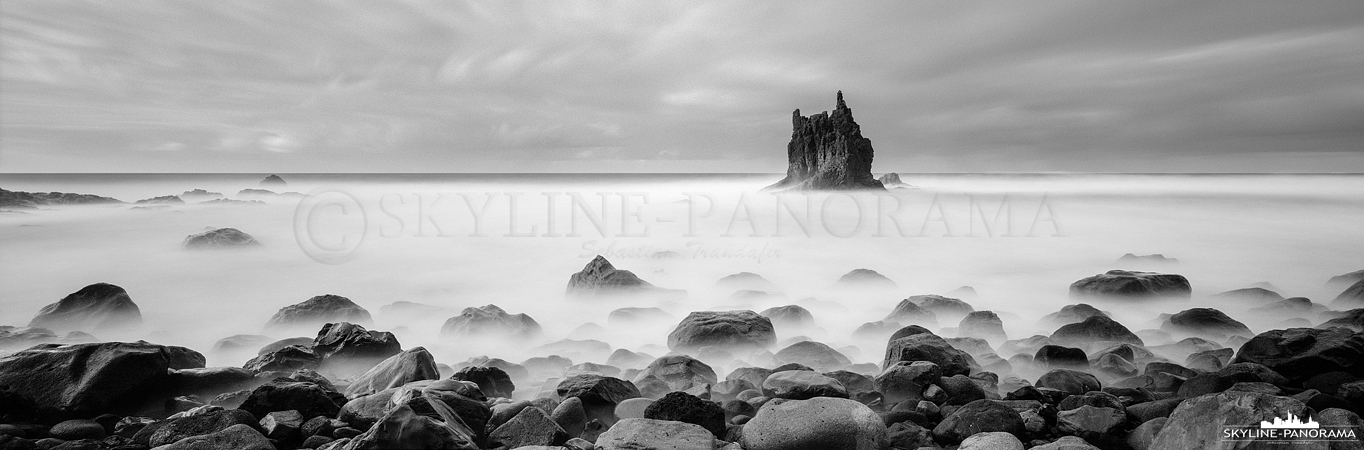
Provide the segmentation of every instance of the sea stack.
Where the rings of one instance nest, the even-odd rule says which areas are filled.
[[[871,175],[873,151],[870,139],[863,137],[850,109],[846,105],[840,90],[837,95],[837,105],[832,113],[826,111],[805,118],[797,108],[793,113],[793,133],[788,148],[788,172],[784,179],[765,189],[769,190],[815,190],[884,189],[883,184]]]

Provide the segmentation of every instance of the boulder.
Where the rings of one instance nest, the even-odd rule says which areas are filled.
[[[835,286],[844,288],[867,289],[896,289],[898,286],[894,281],[874,270],[868,269],[855,269],[843,275],[836,281]]]
[[[73,419],[60,422],[52,426],[48,431],[48,435],[54,438],[71,441],[70,440],[90,439],[101,440],[105,438],[106,432],[104,426],[92,420],[80,419]]]
[[[479,338],[506,339],[510,338],[523,339],[538,337],[542,333],[541,326],[532,318],[525,314],[509,314],[494,304],[476,308],[472,307],[464,309],[459,316],[452,317],[445,322],[441,329],[441,337],[446,338]]]
[[[775,354],[776,361],[781,364],[794,363],[802,364],[821,371],[832,370],[850,365],[851,361],[841,353],[825,344],[812,341],[801,341],[780,350]]]
[[[1258,287],[1250,287],[1228,291],[1212,295],[1211,298],[1234,300],[1245,300],[1260,303],[1264,303],[1284,300],[1283,296],[1274,291]]]
[[[773,398],[801,400],[817,397],[827,397],[848,398],[847,390],[839,381],[816,372],[805,370],[786,370],[773,373],[765,379],[761,387],[764,395]]]
[[[572,275],[567,285],[566,296],[570,298],[585,299],[600,297],[614,297],[638,295],[679,295],[685,292],[660,288],[641,279],[631,271],[617,269],[605,258],[598,255],[580,271]]]
[[[571,437],[568,433],[539,408],[532,406],[523,408],[512,418],[499,426],[488,435],[488,443],[490,447],[512,449],[530,446],[556,446],[561,445]]]
[[[439,379],[439,375],[434,358],[424,347],[417,347],[392,356],[386,359],[352,380],[344,393],[349,399],[404,385],[414,381]]]
[[[958,328],[958,334],[962,336],[974,337],[1001,342],[1007,340],[1007,337],[1003,327],[1002,321],[996,313],[992,311],[974,311],[966,315],[960,322]]]
[[[43,307],[29,323],[28,327],[40,327],[59,333],[82,331],[98,333],[119,332],[134,329],[142,325],[142,318],[138,307],[122,287],[106,283],[97,283],[85,287],[63,298],[57,302]]]
[[[1351,309],[1364,307],[1364,279],[1361,279],[1348,287],[1338,295],[1329,303],[1329,307],[1333,309]]]
[[[1090,366],[1087,357],[1084,351],[1078,348],[1067,347],[1056,345],[1044,345],[1037,352],[1032,359],[1037,366],[1048,369],[1055,368],[1071,368],[1086,369]]]
[[[1080,395],[1087,392],[1100,390],[1102,385],[1094,375],[1076,370],[1060,368],[1050,370],[1041,376],[1034,385],[1040,388],[1050,388],[1073,395]]]
[[[260,429],[268,438],[285,442],[296,442],[302,439],[301,430],[305,420],[297,410],[271,412],[259,420]],[[321,415],[312,419],[322,419]]]
[[[267,332],[274,331],[290,331],[315,330],[328,323],[337,322],[345,322],[363,325],[371,324],[372,320],[369,312],[345,297],[328,294],[313,297],[303,302],[281,308],[265,325]]]
[[[1188,280],[1183,275],[1121,270],[1111,270],[1105,273],[1085,278],[1072,283],[1069,289],[1071,298],[1113,297],[1134,299],[1145,298],[1190,298],[1191,288]]]
[[[1023,443],[1016,437],[1012,434],[1005,432],[981,432],[970,436],[963,440],[957,450],[1024,450]]]
[[[405,404],[393,409],[365,432],[338,449],[344,450],[414,449],[443,450],[477,450],[472,432],[462,426],[459,417],[446,413],[441,416],[449,416],[443,420],[418,414],[409,406]]]
[[[1249,362],[1264,366],[1294,382],[1300,383],[1318,374],[1339,371],[1364,377],[1364,334],[1341,328],[1324,329],[1295,328],[1284,330],[1272,330],[1257,335],[1243,345],[1231,361],[1232,365]]]
[[[715,284],[715,288],[732,291],[735,290],[746,290],[777,291],[778,287],[773,283],[760,275],[749,272],[740,272],[720,278]]]
[[[659,420],[675,421],[698,425],[713,433],[716,439],[721,439],[725,437],[726,429],[726,418],[725,411],[719,404],[682,392],[671,392],[663,397],[650,403],[644,411],[643,418]]]
[[[120,204],[125,202],[116,199],[94,195],[56,192],[34,192],[10,191],[0,188],[0,208],[12,208],[29,209],[42,206],[91,204]]]
[[[69,345],[43,344],[0,358],[0,386],[34,405],[34,413],[45,422],[74,418],[90,418],[102,413],[133,415],[148,410],[160,410],[164,402],[178,394],[167,388],[171,385],[170,369],[203,367],[204,357],[186,348],[157,345],[140,341],[131,343],[117,342]]]
[[[919,305],[910,299],[905,299],[900,302],[884,320],[889,322],[893,322],[899,324],[920,324],[937,325],[938,323],[936,314],[932,311]]]
[[[1200,337],[1220,341],[1235,336],[1249,337],[1255,335],[1246,325],[1231,318],[1217,309],[1209,308],[1192,308],[1172,315],[1161,325],[1161,329],[1176,336],[1189,336]]]
[[[324,325],[313,342],[312,350],[320,359],[319,368],[333,371],[344,377],[360,373],[369,369],[378,363],[402,351],[401,345],[392,333],[366,330],[363,326],[342,322]]]
[[[805,400],[786,400],[778,399],[767,402],[758,411],[742,428],[740,443],[744,450],[805,450],[828,449],[855,450],[882,450],[888,445],[888,430],[879,416],[867,406],[852,400],[828,397],[818,397]]]
[[[676,316],[656,307],[625,307],[613,310],[608,315],[607,322],[608,326],[613,328],[617,327],[637,325],[671,324],[677,321]]]
[[[971,368],[977,364],[969,354],[953,347],[940,337],[929,333],[921,333],[891,340],[888,344],[885,358],[882,363],[882,368],[887,368],[899,361],[929,361],[939,366],[944,377],[959,374],[969,375]]]
[[[1337,327],[1349,329],[1357,332],[1364,331],[1364,308],[1357,308],[1350,310],[1341,312],[1339,317],[1332,318],[1315,327],[1323,329]]]
[[[1198,448],[1231,448],[1225,440],[1223,432],[1224,427],[1237,427],[1256,426],[1262,421],[1272,421],[1290,416],[1308,417],[1312,412],[1305,404],[1292,398],[1257,393],[1230,391],[1216,394],[1209,394],[1186,400],[1171,414],[1150,446],[1150,450],[1168,450]]]
[[[768,318],[772,322],[774,326],[786,329],[800,329],[814,326],[814,318],[810,311],[803,307],[796,305],[787,305],[769,308],[759,313],[761,315]]]
[[[259,247],[263,245],[252,236],[235,228],[220,228],[186,236],[182,243],[182,248],[188,250],[209,250]]]
[[[1127,327],[1103,314],[1094,314],[1078,322],[1064,325],[1057,329],[1050,337],[1052,341],[1062,344],[1084,344],[1101,341],[1110,341],[1128,343],[1138,345],[1145,345],[1140,337],[1130,331]]]
[[[321,362],[321,357],[314,352],[310,345],[290,345],[258,356],[248,361],[243,367],[256,373],[265,372],[288,372],[301,369],[316,369]]]
[[[1118,435],[1127,421],[1125,411],[1119,408],[1082,405],[1075,408],[1057,412],[1057,428],[1062,433],[1078,436],[1088,441],[1100,442]]]
[[[940,369],[936,364],[928,361],[900,361],[887,368],[874,378],[876,390],[883,394],[884,405],[893,405],[906,401],[916,402],[923,399],[923,391],[930,386],[936,384],[942,376]]]
[[[640,449],[663,450],[716,450],[715,437],[711,432],[698,425],[678,421],[641,418],[622,419],[596,438],[595,444],[597,450],[633,450]]]
[[[280,187],[287,186],[287,182],[277,175],[271,174],[262,180],[258,185],[265,187]]]
[[[892,187],[909,186],[903,182],[897,173],[886,173],[876,179],[881,182],[884,187]]]
[[[619,403],[628,399],[641,397],[640,391],[635,385],[620,379],[597,375],[584,374],[568,377],[558,383],[554,391],[559,398],[566,399],[574,396],[581,400],[588,417],[608,426],[615,423],[614,410]]]
[[[496,397],[511,398],[516,386],[503,369],[497,367],[477,366],[463,367],[450,378],[456,380],[474,382],[485,395]]]
[[[677,391],[687,390],[697,386],[717,384],[717,375],[711,367],[700,360],[684,355],[670,355],[656,359],[641,371],[633,380],[636,384],[640,384],[645,380],[656,379],[666,384],[670,390]]]
[[[334,417],[340,412],[340,408],[331,392],[315,383],[295,381],[287,379],[277,379],[255,388],[238,408],[258,417],[265,417],[269,412],[294,410],[298,411],[306,420],[317,416]]]
[[[1022,435],[1025,431],[1024,421],[1018,412],[1001,402],[994,400],[983,399],[974,401],[962,406],[943,418],[933,430],[933,434],[938,441],[954,444],[959,443],[968,437],[983,432],[1004,432],[1017,436]]]
[[[775,332],[770,320],[752,311],[699,311],[690,313],[668,336],[668,348],[675,351],[694,351],[706,346],[749,348],[767,348],[775,341]]]
[[[256,355],[260,348],[275,341],[275,339],[263,335],[243,334],[239,334],[223,338],[215,342],[210,351],[215,354],[228,353],[249,352]]]
[[[213,433],[189,437],[164,446],[157,447],[158,450],[275,450],[275,446],[263,435],[250,425],[242,424],[237,424]]]
[[[1089,304],[1082,303],[1064,306],[1056,312],[1044,316],[1039,322],[1040,325],[1046,327],[1058,327],[1069,324],[1081,322],[1092,316],[1099,315],[1108,315]]]
[[[587,428],[588,420],[585,409],[583,407],[581,400],[575,397],[571,397],[562,401],[550,414],[550,418],[566,432],[571,437],[575,437],[581,435]]]
[[[952,298],[939,295],[916,295],[908,298],[908,300],[932,312],[938,316],[956,320],[976,310],[966,302],[956,298]]]
[[[1064,436],[1050,443],[1033,447],[1033,450],[1101,450],[1100,448],[1090,444],[1084,439],[1074,436]]]

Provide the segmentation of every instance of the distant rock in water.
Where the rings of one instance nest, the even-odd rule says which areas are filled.
[[[1167,297],[1189,298],[1191,294],[1191,287],[1188,280],[1183,275],[1120,270],[1111,270],[1106,273],[1089,277],[1076,281],[1070,286],[1069,290],[1071,298],[1100,297],[1149,298]]]
[[[579,272],[571,276],[566,289],[566,296],[573,298],[581,298],[604,297],[641,294],[683,294],[684,291],[673,290],[660,288],[641,279],[631,271],[617,269],[605,258],[598,255]]]
[[[174,195],[165,195],[167,196],[162,196],[139,200],[134,203],[136,204],[181,204],[185,203],[182,199]]]
[[[195,189],[184,192],[178,196],[183,200],[194,201],[199,201],[215,199],[224,197],[224,195],[220,193],[207,191],[203,189]]]
[[[1180,260],[1173,258],[1168,258],[1161,254],[1137,255],[1128,252],[1118,259],[1116,263],[1135,263],[1153,265],[1178,265]]]
[[[872,288],[891,289],[898,288],[897,284],[887,277],[871,269],[855,269],[840,277],[836,285],[842,287],[853,287]]]
[[[750,290],[773,291],[778,290],[776,285],[760,275],[749,272],[740,272],[720,278],[716,283],[717,288],[737,290],[743,289]]]
[[[1260,302],[1279,301],[1284,300],[1284,297],[1278,293],[1268,289],[1256,287],[1252,287],[1228,291],[1212,295],[1212,298],[1240,300],[1250,300]]]
[[[882,183],[873,178],[871,171],[873,151],[870,139],[863,137],[850,109],[846,106],[841,91],[838,91],[836,107],[832,113],[824,112],[806,117],[802,116],[798,108],[792,113],[793,131],[788,147],[788,172],[784,179],[766,188],[770,190],[807,190],[884,189]]]
[[[271,174],[262,180],[259,184],[261,186],[278,186],[282,187],[287,185],[286,181],[277,175]]]
[[[329,294],[313,297],[303,302],[281,308],[265,325],[266,330],[288,330],[299,329],[314,330],[325,324],[333,322],[346,322],[367,325],[373,322],[371,316],[367,310],[345,297]]]
[[[125,202],[111,198],[88,194],[63,193],[59,192],[33,193],[0,189],[0,208],[36,208],[40,206],[97,204],[120,204]]]
[[[240,190],[237,194],[239,196],[270,196],[279,195],[275,192],[270,190],[262,189],[251,189],[249,188]]]
[[[214,199],[201,202],[197,204],[212,205],[266,205],[265,202],[257,200],[239,200],[224,198]]]
[[[97,283],[85,287],[80,290],[65,297],[56,303],[45,306],[28,326],[45,328],[59,332],[76,331],[98,332],[124,330],[142,326],[142,318],[138,307],[122,287],[106,283]]]
[[[460,315],[449,319],[442,327],[440,335],[448,337],[478,337],[501,338],[515,337],[522,338],[531,338],[539,336],[542,330],[540,325],[532,318],[525,314],[509,314],[496,305],[487,305],[479,308],[470,307],[463,310]]]
[[[221,228],[187,236],[182,244],[182,248],[191,250],[210,249],[237,248],[258,246],[262,245],[255,238],[248,234],[234,228]]]
[[[890,187],[909,186],[903,182],[898,174],[894,173],[886,173],[876,180],[882,183],[883,186]]]

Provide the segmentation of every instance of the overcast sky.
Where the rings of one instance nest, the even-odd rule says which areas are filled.
[[[840,88],[875,150],[875,172],[1073,171],[1142,172],[1364,171],[1364,1],[1102,1],[670,2],[577,3],[573,2],[182,1],[92,2],[43,0],[5,0],[0,9],[0,172],[783,172],[793,108],[808,114],[830,109]]]

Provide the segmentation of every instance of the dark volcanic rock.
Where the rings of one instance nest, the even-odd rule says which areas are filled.
[[[1089,365],[1086,353],[1082,349],[1055,345],[1043,345],[1036,353],[1033,358],[1034,363],[1041,367],[1049,369],[1054,368],[1072,368],[1087,369]]]
[[[346,297],[328,294],[313,297],[303,302],[281,308],[265,325],[266,330],[288,330],[305,329],[309,331],[314,330],[328,323],[337,322],[346,322],[364,325],[372,324],[372,319],[369,312]]]
[[[1249,337],[1254,335],[1246,325],[1229,317],[1220,311],[1212,308],[1192,308],[1175,314],[1168,318],[1166,322],[1162,324],[1161,329],[1177,336],[1192,336],[1218,340],[1224,340],[1232,336],[1238,336]]]
[[[1295,382],[1302,382],[1320,374],[1339,371],[1364,377],[1364,334],[1342,328],[1322,329],[1295,328],[1286,330],[1273,330],[1257,335],[1244,344],[1237,353],[1230,367],[1247,362],[1260,364]]]
[[[275,186],[279,187],[286,186],[287,182],[283,179],[277,175],[271,174],[262,180],[259,184],[261,186]]]
[[[1036,383],[1036,387],[1055,389],[1073,395],[1081,395],[1087,392],[1100,390],[1102,386],[1094,375],[1076,370],[1060,368],[1050,370],[1039,378]]]
[[[41,206],[95,204],[110,204],[125,203],[116,199],[87,194],[62,193],[58,192],[33,193],[0,189],[0,208],[22,208],[27,209]]]
[[[285,372],[301,369],[315,369],[321,364],[321,357],[312,350],[311,346],[297,345],[290,345],[258,356],[248,361],[243,367],[248,370],[259,373],[268,371]]]
[[[793,132],[788,148],[788,169],[786,178],[766,188],[770,190],[829,190],[852,189],[884,189],[883,184],[872,177],[871,170],[873,151],[870,139],[862,137],[859,127],[853,118],[851,109],[847,107],[839,90],[836,107],[831,114],[824,112],[806,117],[801,116],[799,108],[793,112]]]
[[[641,279],[631,271],[617,269],[605,258],[598,255],[579,272],[571,276],[566,289],[566,296],[573,298],[584,298],[641,295],[652,295],[661,294],[670,296],[683,295],[683,291],[664,289],[653,285]]]
[[[182,248],[190,250],[240,248],[260,246],[260,242],[250,235],[235,228],[220,228],[187,236],[182,243]]]
[[[417,347],[389,357],[354,379],[345,391],[346,397],[353,398],[392,388],[402,386],[414,381],[439,379],[439,374],[433,356],[423,347]]]
[[[87,331],[98,333],[125,330],[142,326],[142,318],[138,307],[122,287],[105,283],[97,283],[85,287],[74,293],[68,295],[57,302],[43,307],[35,318],[31,320],[28,326],[46,328],[56,332]]]
[[[969,403],[955,410],[941,421],[933,430],[933,434],[939,441],[949,443],[957,443],[974,434],[985,432],[1004,432],[1019,436],[1025,432],[1024,422],[1020,414],[1013,409],[998,401],[981,399]]]
[[[569,439],[570,435],[547,415],[544,411],[537,407],[531,406],[523,409],[512,418],[499,426],[489,434],[488,440],[491,447],[512,449],[530,446],[560,446]]]
[[[476,383],[482,392],[489,396],[511,398],[516,386],[506,372],[500,368],[494,367],[472,366],[460,369],[450,378],[453,380],[468,381]]]
[[[767,348],[775,341],[775,332],[770,320],[752,311],[702,311],[692,312],[678,324],[668,337],[668,348],[677,351],[690,351],[709,346],[724,347],[746,347]]]
[[[557,395],[561,398],[577,397],[581,400],[589,418],[598,420],[605,425],[615,424],[614,412],[615,406],[624,400],[641,397],[640,392],[632,383],[619,379],[597,375],[583,374],[569,377],[560,382],[555,389]]]
[[[539,336],[541,332],[541,326],[532,318],[525,314],[509,314],[495,305],[487,305],[479,308],[470,307],[463,310],[459,316],[453,317],[446,321],[441,330],[441,336],[446,337],[461,338],[476,337],[499,338],[531,338]]]
[[[1152,443],[1150,450],[1169,450],[1199,448],[1229,448],[1223,434],[1224,427],[1238,427],[1253,426],[1263,421],[1272,421],[1276,418],[1284,419],[1291,415],[1304,418],[1311,415],[1311,410],[1303,403],[1292,398],[1247,392],[1230,391],[1218,394],[1210,394],[1186,400],[1176,408]],[[1265,447],[1275,447],[1271,444]]]
[[[276,448],[271,441],[250,425],[238,424],[213,433],[188,437],[174,443],[156,448],[160,450],[272,450]]]
[[[158,409],[164,401],[175,395],[166,388],[170,383],[169,369],[186,365],[187,354],[194,352],[185,348],[161,346],[140,341],[132,343],[106,343],[67,345],[43,344],[0,358],[0,386],[34,404],[39,417],[46,420],[89,417],[108,412],[132,415],[152,407]],[[198,355],[198,367],[202,367],[203,356]]]
[[[317,416],[336,417],[340,411],[340,407],[326,389],[314,383],[294,381],[287,379],[277,379],[256,388],[238,408],[248,412],[257,417],[263,417],[270,412],[296,410],[307,420]]]
[[[1340,327],[1350,329],[1357,332],[1364,331],[1364,308],[1358,308],[1342,312],[1339,317],[1333,318],[1315,327],[1324,329],[1335,327]]]
[[[712,432],[718,440],[724,438],[726,429],[725,412],[721,406],[713,402],[701,399],[689,394],[681,392],[672,392],[650,404],[644,411],[644,418],[649,419],[677,421],[699,425]]]
[[[1050,338],[1055,342],[1065,344],[1085,344],[1100,341],[1114,341],[1139,345],[1144,345],[1141,339],[1120,323],[1103,314],[1094,314],[1078,323],[1073,323],[1062,326],[1053,333]]]
[[[1191,294],[1191,288],[1187,279],[1182,275],[1120,270],[1111,270],[1106,273],[1085,278],[1073,283],[1069,289],[1071,298],[1106,297],[1137,298],[1156,298],[1160,297],[1189,298]]]
[[[343,375],[350,375],[367,370],[381,361],[401,352],[401,345],[393,333],[367,330],[359,325],[342,322],[324,324],[313,343],[312,350],[321,359],[320,368],[329,369]]]
[[[225,409],[207,413],[171,419],[154,427],[143,428],[144,432],[140,432],[132,438],[137,442],[145,438],[147,443],[153,447],[170,444],[191,437],[215,433],[236,425],[245,425],[252,428],[258,428],[257,423],[258,419],[247,411],[236,409]]]
[[[975,361],[969,354],[953,347],[940,337],[929,333],[920,333],[889,341],[882,368],[888,368],[898,362],[903,361],[929,361],[939,366],[943,376],[950,376],[959,374],[969,375],[971,367],[976,365]]]

